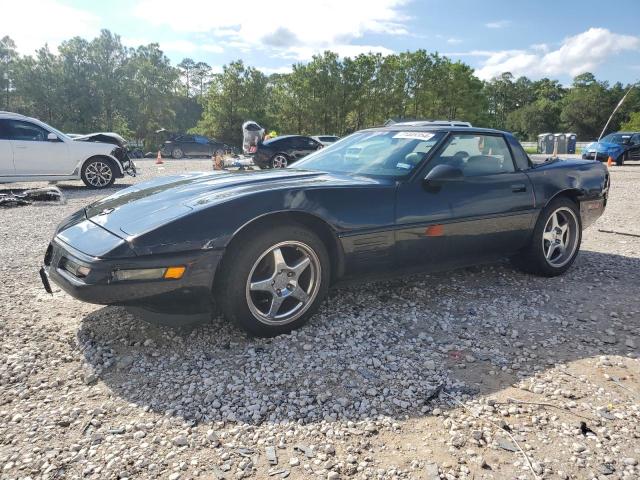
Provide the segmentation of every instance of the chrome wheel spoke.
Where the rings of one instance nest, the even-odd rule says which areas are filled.
[[[298,277],[308,268],[311,263],[310,259],[306,254],[298,263],[290,267],[290,268],[294,273],[296,277]]]
[[[553,241],[555,237],[552,231],[545,231],[543,235],[543,239],[548,241],[551,242]]]
[[[272,319],[276,317],[283,303],[285,298],[281,296],[277,295],[272,295],[272,299],[271,302],[267,316]]]
[[[555,251],[557,247],[558,246],[554,243],[551,243],[548,248],[546,255],[547,260],[551,260]]]
[[[272,253],[273,255],[275,270],[276,273],[285,268],[287,268],[287,265],[280,248],[275,248]]]
[[[304,289],[298,287],[294,289],[291,293],[292,296],[300,301],[306,304],[309,300],[309,296],[306,291],[302,290]]]
[[[273,278],[263,280],[259,281],[250,283],[250,290],[253,291],[260,291],[273,292]]]

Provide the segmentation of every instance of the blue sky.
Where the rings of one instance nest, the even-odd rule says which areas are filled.
[[[62,40],[77,35],[90,39],[105,27],[121,36],[125,44],[133,46],[156,41],[175,64],[185,57],[207,62],[217,71],[225,63],[239,58],[267,72],[288,71],[292,63],[306,61],[315,53],[330,49],[348,57],[369,51],[388,53],[419,49],[439,52],[473,65],[479,78],[487,79],[505,70],[532,78],[551,77],[568,84],[573,76],[584,71],[591,71],[601,79],[628,83],[640,79],[640,40],[637,17],[638,0],[584,1],[428,0],[245,0],[241,1],[193,0],[112,0],[108,2],[76,0],[22,0],[3,5],[0,17],[0,35],[9,34],[16,42],[21,53],[29,53],[46,42],[54,49]]]

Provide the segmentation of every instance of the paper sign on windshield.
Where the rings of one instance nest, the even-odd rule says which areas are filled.
[[[430,132],[410,131],[405,132],[399,132],[392,137],[397,138],[414,139],[421,140],[425,141],[431,139],[434,135],[434,133]]]

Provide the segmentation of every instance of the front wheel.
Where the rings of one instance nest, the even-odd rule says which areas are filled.
[[[257,336],[272,336],[288,332],[303,325],[319,306],[327,292],[330,275],[330,263],[326,247],[316,234],[304,227],[291,225],[259,230],[238,240],[232,244],[216,277],[214,295],[225,317],[234,322],[250,334]]]
[[[180,159],[184,156],[184,152],[179,148],[174,148],[172,152],[172,157],[175,159]]]
[[[101,189],[110,187],[115,181],[115,174],[112,162],[108,160],[99,158],[87,161],[83,167],[81,173],[81,179],[87,187],[94,189]]]
[[[548,277],[560,275],[570,268],[578,253],[581,242],[582,227],[578,205],[567,197],[562,197],[552,201],[543,211],[538,220],[530,243],[514,260],[515,264],[523,270],[532,273]]]

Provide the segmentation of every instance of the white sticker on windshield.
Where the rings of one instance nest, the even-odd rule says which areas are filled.
[[[411,169],[411,165],[406,163],[397,163],[396,167],[398,168],[407,169]]]
[[[435,134],[431,132],[409,131],[404,132],[399,132],[391,138],[401,138],[410,139],[427,140],[431,139]]]

